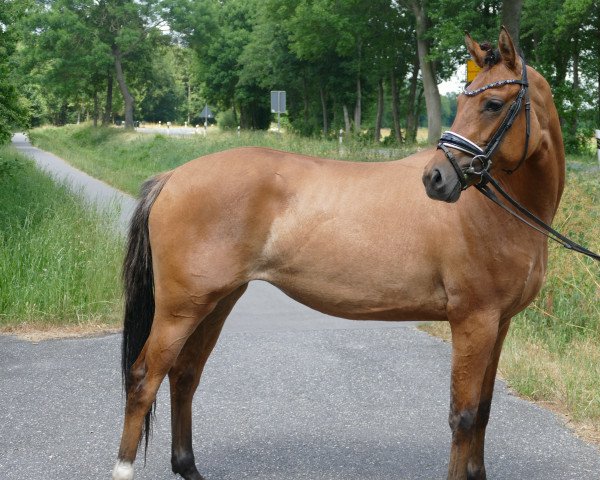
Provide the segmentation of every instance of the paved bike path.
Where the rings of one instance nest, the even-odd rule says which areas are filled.
[[[208,363],[194,405],[194,439],[198,467],[208,480],[237,479],[424,479],[445,478],[450,436],[448,422],[450,346],[415,329],[413,325],[381,322],[355,322],[331,318],[301,306],[267,284],[256,281],[236,306]],[[118,334],[95,338],[52,340],[34,344],[6,336],[0,338],[0,479],[10,480],[82,478],[109,479],[121,429],[123,400],[120,387]],[[538,406],[511,395],[503,382],[498,381],[486,445],[488,479],[600,479],[600,451],[576,438],[556,415]],[[144,469],[142,458],[136,462],[136,480],[173,478],[169,466],[170,440],[168,390],[164,384],[159,393],[157,425]],[[17,146],[35,158],[40,151],[24,143]],[[81,172],[68,171],[77,190]]]

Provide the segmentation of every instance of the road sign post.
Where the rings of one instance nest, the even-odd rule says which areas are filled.
[[[277,113],[277,121],[278,125],[277,128],[278,134],[280,131],[280,114],[286,112],[286,91],[271,91],[271,109],[272,113]]]
[[[214,114],[208,106],[208,104],[205,104],[205,106],[200,115],[200,119],[204,119],[204,135],[205,137],[207,133],[208,119],[210,118],[214,118]]]

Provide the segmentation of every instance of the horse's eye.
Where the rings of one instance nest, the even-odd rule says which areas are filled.
[[[497,112],[501,110],[504,104],[502,101],[494,99],[487,101],[484,108],[487,111]]]

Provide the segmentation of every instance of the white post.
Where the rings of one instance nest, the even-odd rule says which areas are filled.
[[[279,134],[280,132],[280,123],[281,103],[281,97],[282,91],[278,91],[277,96],[277,115],[278,123],[277,130]]]
[[[598,161],[600,165],[600,130],[596,130],[595,133],[596,135],[597,149]]]
[[[340,129],[339,132],[339,141],[340,147],[343,143],[343,133],[344,133],[343,129]]]
[[[241,128],[239,125],[237,128],[237,136],[240,137]]]

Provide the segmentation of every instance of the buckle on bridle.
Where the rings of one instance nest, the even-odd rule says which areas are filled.
[[[468,167],[465,171],[465,174],[482,176],[484,172],[488,172],[493,162],[486,156],[482,154],[478,154],[480,155],[473,156]],[[480,169],[476,169],[474,164],[475,160],[480,162]]]

